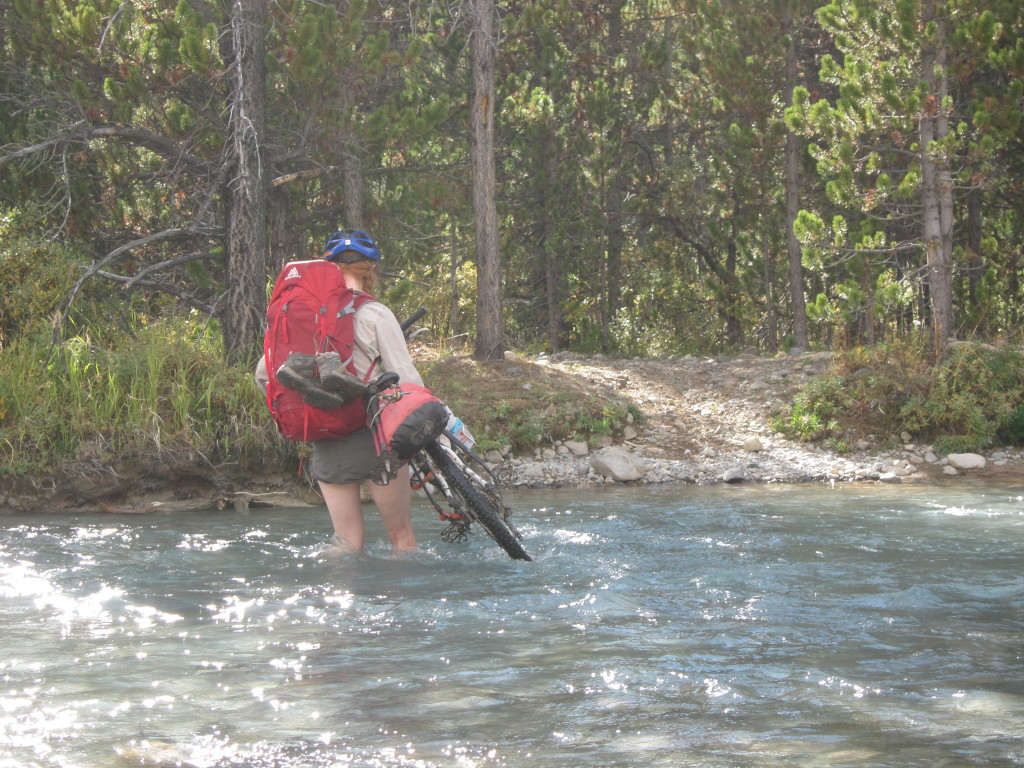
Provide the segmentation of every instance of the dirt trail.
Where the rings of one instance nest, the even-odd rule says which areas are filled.
[[[612,388],[631,399],[643,413],[644,419],[637,442],[649,448],[660,449],[664,458],[679,459],[710,447],[720,450],[733,449],[747,437],[768,435],[769,418],[787,403],[806,381],[824,371],[831,356],[826,354],[769,358],[746,355],[735,358],[685,358],[665,360],[631,360],[565,359],[550,363],[560,369],[599,385]]]

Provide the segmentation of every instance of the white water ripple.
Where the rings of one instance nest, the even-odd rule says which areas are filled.
[[[1024,765],[1024,663],[1022,659],[1024,538],[1018,489],[916,489],[684,488],[523,492],[509,497],[534,563],[514,562],[481,535],[460,546],[440,542],[429,511],[416,512],[421,549],[413,555],[391,556],[378,521],[371,517],[367,554],[331,557],[326,514],[320,509],[151,518],[76,518],[10,526],[0,536],[0,768],[140,764],[211,766],[430,766],[754,768],[845,766]]]

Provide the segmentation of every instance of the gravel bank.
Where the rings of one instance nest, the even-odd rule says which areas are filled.
[[[512,458],[499,465],[509,487],[591,487],[606,484],[695,483],[908,482],[934,481],[970,475],[1002,475],[1024,471],[1024,451],[1003,448],[983,455],[938,456],[930,446],[914,444],[910,435],[878,435],[862,441],[855,453],[840,455],[822,447],[791,441],[772,431],[768,421],[807,380],[828,370],[830,352],[762,357],[748,353],[735,358],[697,358],[612,360],[565,355],[538,360],[599,385],[607,385],[630,398],[644,416],[637,424],[624,425],[624,435],[611,445],[587,446],[583,456],[579,445],[557,445],[533,457]]]

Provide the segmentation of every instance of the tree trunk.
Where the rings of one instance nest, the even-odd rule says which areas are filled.
[[[538,237],[538,248],[541,257],[540,266],[543,272],[545,322],[548,340],[548,346],[553,353],[561,350],[561,296],[558,263],[552,244],[557,226],[555,221],[558,168],[557,138],[553,127],[549,125],[546,129],[538,150],[541,155],[540,171],[543,175],[542,192],[542,205],[540,211],[540,229]]]
[[[737,239],[738,235],[736,221],[738,217],[738,205],[733,211],[732,232],[727,246],[726,263],[726,272],[727,278],[724,288],[725,297],[723,311],[726,324],[726,339],[729,346],[735,349],[741,348],[744,342],[743,327],[739,316],[740,300],[737,276],[737,264],[738,260]]]
[[[791,130],[787,130],[784,153],[785,161],[785,186],[789,290],[792,314],[794,345],[805,351],[809,350],[809,338],[802,264],[802,248],[794,232],[794,225],[799,212],[800,185],[799,162],[799,139]],[[786,85],[785,102],[790,106],[793,102],[793,92],[798,78],[798,66],[796,50],[795,26],[793,22],[793,0],[785,4],[784,24],[790,39],[786,57]]]
[[[978,314],[980,301],[979,288],[984,271],[982,255],[982,202],[979,187],[973,187],[966,195],[967,219],[967,289],[964,301],[969,311],[977,318],[973,331],[985,334],[990,330],[987,314]]]
[[[227,360],[240,362],[252,360],[260,349],[266,305],[265,283],[269,241],[267,217],[268,178],[263,161],[263,144],[265,132],[264,85],[264,35],[267,0],[233,0],[231,11],[231,26],[233,49],[233,91],[230,104],[229,127],[231,160],[236,174],[228,186],[227,297],[222,316],[226,351]]]
[[[942,96],[947,91],[947,77],[945,71],[945,46],[943,21],[935,19],[934,0],[924,0],[922,5],[924,26],[937,20],[937,31],[934,38],[925,42],[922,55],[922,79],[927,85],[929,94],[922,107],[920,126],[922,178],[923,240],[926,257],[927,277],[933,353],[936,358],[940,357],[953,334],[952,251],[952,184],[948,162],[942,159],[944,151],[938,144],[949,130],[947,120],[938,118],[943,112]]]
[[[948,150],[944,145],[941,152],[941,163],[938,167],[938,179],[940,235],[948,285],[949,305],[948,338],[955,338],[956,332],[953,305],[954,294],[953,287],[954,217],[954,181]],[[949,137],[949,120],[946,102],[949,96],[948,61],[948,49],[946,41],[946,18],[939,18],[937,23],[936,68],[937,72],[936,97],[938,108],[935,118],[936,130],[935,139],[944,144]]]
[[[351,229],[361,229],[365,228],[364,215],[364,182],[362,164],[360,158],[354,153],[347,153],[344,158],[344,164],[342,172],[343,216],[343,227]]]
[[[457,339],[461,332],[459,313],[459,301],[460,297],[458,279],[458,273],[460,265],[458,242],[458,218],[454,211],[449,217],[450,225],[450,292],[449,317],[449,332],[452,339]]]
[[[293,205],[288,191],[283,186],[269,189],[267,215],[268,243],[267,274],[276,275],[286,262],[308,257],[306,244],[298,241],[295,228],[291,227]]]
[[[774,355],[778,350],[779,319],[776,305],[774,281],[775,281],[774,250],[771,237],[766,228],[762,228],[762,239],[763,270],[765,289],[765,349]]]
[[[603,215],[601,221],[606,235],[604,239],[605,277],[603,288],[605,292],[601,331],[602,351],[608,353],[612,351],[613,326],[621,304],[622,280],[622,253],[625,241],[623,208],[625,196],[622,163],[623,146],[619,142],[608,163],[602,188]],[[607,22],[607,47],[609,59],[613,61],[622,56],[622,11],[624,1],[607,4],[605,11]],[[612,121],[613,130],[618,130],[618,121]],[[610,149],[605,145],[601,151],[602,156]],[[617,94],[618,88],[617,82],[614,87]]]
[[[613,345],[611,339],[613,326],[621,306],[622,270],[622,254],[625,241],[623,206],[625,194],[621,181],[622,170],[616,167],[609,186],[605,222],[607,232],[605,256],[606,260],[606,309],[602,329],[603,351],[607,353],[612,351]]]
[[[472,78],[471,111],[473,202],[475,225],[478,275],[477,280],[477,336],[473,358],[480,360],[500,360],[504,358],[504,340],[501,299],[501,271],[496,200],[496,173],[494,153],[494,124],[495,67],[498,18],[494,0],[469,0],[471,23],[470,41]]]

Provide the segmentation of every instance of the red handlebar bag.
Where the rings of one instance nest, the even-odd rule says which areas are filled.
[[[368,419],[373,432],[378,455],[392,454],[401,462],[407,462],[426,445],[441,435],[448,421],[449,413],[445,405],[425,387],[410,383],[401,383],[383,391],[374,397],[368,409]]]

